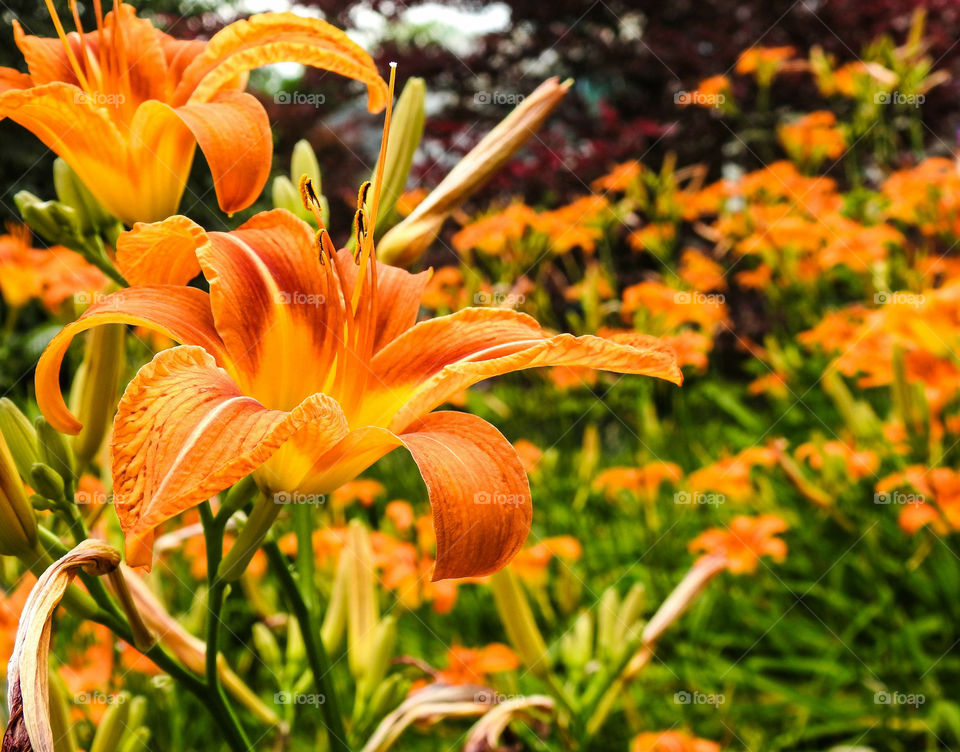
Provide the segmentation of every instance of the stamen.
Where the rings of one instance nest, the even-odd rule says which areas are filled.
[[[300,177],[299,184],[299,189],[302,202],[305,208],[311,211],[320,229],[323,230],[325,226],[322,219],[321,205],[317,194],[308,175],[304,174]]]
[[[389,134],[393,106],[396,72],[396,63],[391,61],[390,66],[389,93],[384,122],[383,133],[374,184],[373,200],[370,206],[370,226],[371,230],[360,248],[360,267],[356,284],[353,295],[352,308],[356,311],[365,276],[367,263],[373,253],[373,230],[376,226],[378,207],[384,174]]]
[[[93,93],[68,40],[63,26],[52,0],[45,0],[45,4],[53,22],[57,33],[65,49],[65,52],[72,69],[75,74],[82,89],[89,93]]]
[[[315,243],[319,251],[319,258],[321,265],[326,263],[325,257],[330,256],[332,260],[334,249],[329,234],[325,228],[320,228],[315,235]]]

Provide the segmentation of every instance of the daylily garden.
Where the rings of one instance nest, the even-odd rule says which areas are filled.
[[[323,752],[620,750],[639,752],[960,749],[960,354],[960,169],[956,149],[959,22],[953,4],[827,2],[820,8],[714,0],[693,11],[642,2],[529,4],[419,4],[320,2],[288,9],[51,1],[5,10],[0,102],[4,230],[0,240],[0,656],[4,695],[2,751],[319,750]],[[500,14],[501,26],[458,36]]]

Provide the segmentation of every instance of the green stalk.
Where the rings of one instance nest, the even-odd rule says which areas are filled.
[[[323,714],[331,751],[336,752],[351,752],[347,738],[338,698],[332,681],[330,663],[320,635],[320,629],[313,615],[308,609],[296,581],[290,571],[284,556],[275,542],[271,540],[265,543],[263,547],[270,563],[279,577],[281,586],[298,623],[318,693],[323,696],[325,701],[320,705]]]

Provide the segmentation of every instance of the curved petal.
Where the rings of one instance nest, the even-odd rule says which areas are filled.
[[[32,79],[36,86],[54,82],[63,82],[79,86],[79,82],[69,62],[62,42],[57,37],[49,38],[25,34],[19,21],[13,19],[14,40],[25,60]],[[79,59],[80,53],[79,37],[75,34],[69,34],[68,39],[75,54]]]
[[[594,336],[575,337],[569,334],[547,336],[532,319],[516,312],[498,309],[465,309],[457,313],[418,324],[381,351],[372,361],[377,393],[368,395],[364,405],[364,420],[381,424],[387,420],[392,431],[402,431],[409,423],[443,403],[453,394],[483,379],[521,369],[555,365],[589,367],[618,372],[654,376],[679,384],[683,379],[673,350],[655,338],[635,334],[628,342],[618,342]]]
[[[230,214],[248,207],[258,198],[270,173],[273,145],[268,116],[259,101],[250,94],[236,91],[220,91],[210,101],[190,104],[176,108],[175,112],[191,131],[206,159],[213,177],[219,205],[224,212]]]
[[[133,566],[150,566],[155,527],[224,489],[258,469],[288,442],[306,439],[313,445],[336,441],[347,432],[346,421],[336,401],[322,394],[313,395],[290,412],[266,409],[253,398],[243,395],[232,378],[200,347],[179,347],[161,352],[137,373],[120,401],[111,444],[115,506],[126,538],[127,562]]]
[[[368,105],[371,112],[378,112],[386,104],[387,88],[369,55],[342,31],[319,19],[307,18],[288,12],[260,14],[232,23],[213,36],[204,50],[185,69],[173,99],[176,104],[208,101],[241,73],[276,62],[296,62],[334,72],[365,83],[368,87]]]
[[[376,333],[373,352],[377,352],[416,323],[424,291],[433,273],[431,269],[415,274],[400,268],[377,262],[377,296],[379,303],[377,311]],[[337,252],[337,266],[346,299],[351,299],[359,267],[354,261],[352,253],[346,249]]]
[[[102,324],[118,323],[147,326],[183,344],[198,345],[213,355],[223,366],[229,363],[223,343],[215,330],[208,296],[205,292],[192,288],[173,286],[127,288],[95,302],[75,321],[64,327],[52,340],[39,360],[35,378],[37,403],[41,411],[52,425],[62,433],[77,434],[82,426],[65,405],[59,383],[59,372],[66,351],[74,337],[83,331]]]
[[[0,94],[4,93],[11,90],[30,88],[33,84],[33,80],[29,75],[8,67],[0,67]]]
[[[243,389],[274,409],[290,409],[308,395],[319,391],[327,374],[319,355],[327,325],[326,290],[311,227],[284,209],[260,213],[235,231],[228,233],[209,233],[210,244],[198,252],[201,266],[210,285],[211,304],[217,329],[237,366]]]
[[[206,232],[194,222],[186,217],[177,215],[156,223],[137,222],[131,230],[123,233],[118,238],[116,250],[116,264],[125,279],[132,285],[184,285],[202,272],[197,257],[197,250],[208,242]]]
[[[53,151],[70,165],[84,183],[109,211],[117,216],[123,216],[125,204],[136,203],[137,198],[127,170],[127,142],[104,108],[95,107],[81,88],[65,83],[51,83],[27,89],[13,89],[0,94],[0,117],[8,117],[31,132]]]
[[[437,557],[433,580],[487,575],[499,570],[511,560],[527,538],[532,520],[532,506],[528,481],[517,452],[498,430],[482,419],[467,413],[442,412],[431,414],[412,425],[401,437],[414,459],[427,486],[433,512],[437,543]]]
[[[400,446],[405,446],[413,457],[426,484],[433,512],[437,539],[437,561],[433,579],[456,578],[489,574],[503,567],[521,547],[529,531],[532,513],[528,481],[517,452],[496,428],[480,418],[466,413],[442,412],[428,415],[399,436],[383,428],[367,427],[352,431],[319,459],[301,488],[312,493],[329,493],[354,478],[387,453]]]

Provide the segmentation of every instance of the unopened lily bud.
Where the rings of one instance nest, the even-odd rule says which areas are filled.
[[[322,178],[319,163],[312,147],[307,139],[300,139],[294,146],[291,157],[291,180],[298,183],[302,175],[306,175],[311,180],[314,189],[318,196],[322,193]]]
[[[50,670],[48,682],[49,692],[49,708],[50,724],[54,740],[54,752],[74,752],[77,747],[65,688],[62,681],[55,671]]]
[[[610,587],[602,594],[598,605],[597,618],[597,652],[604,657],[610,657],[620,647],[617,643],[618,622],[620,607],[619,595],[614,587]]]
[[[78,467],[82,468],[95,457],[101,446],[113,419],[119,397],[119,381],[124,362],[125,325],[116,324],[95,327],[89,331],[83,365],[83,375],[77,393],[77,402],[73,410],[83,427],[72,440],[73,450],[78,462]]]
[[[336,651],[340,646],[345,632],[347,619],[347,604],[350,574],[348,561],[351,555],[345,546],[341,551],[336,574],[332,591],[321,629],[321,638],[326,650],[330,652]]]
[[[219,513],[229,516],[244,508],[254,497],[257,492],[257,487],[253,476],[248,476],[232,486],[223,499]]]
[[[537,626],[528,600],[516,575],[508,569],[503,569],[493,575],[490,582],[497,610],[506,632],[510,643],[528,670],[535,675],[544,677],[550,668],[550,659],[545,642]]]
[[[35,513],[26,495],[24,486],[5,439],[0,435],[0,554],[19,556],[29,553],[37,543],[37,526]]]
[[[304,207],[299,192],[293,182],[284,174],[273,179],[271,190],[273,208],[288,210],[303,220],[308,222],[313,219],[312,214]]]
[[[397,618],[393,615],[389,615],[380,621],[377,626],[372,641],[372,648],[369,655],[369,662],[361,680],[358,685],[358,691],[361,697],[366,698],[371,696],[376,688],[382,683],[391,662],[397,638]]]
[[[396,672],[377,685],[367,706],[367,718],[382,719],[402,702],[409,692],[409,681]]]
[[[396,204],[402,193],[409,175],[415,153],[422,138],[425,122],[425,106],[426,86],[422,78],[411,78],[407,82],[393,110],[388,142],[375,234],[379,234],[387,224],[392,221]],[[377,175],[375,167],[373,175]]]
[[[565,664],[569,667],[575,669],[583,669],[591,659],[593,655],[594,633],[594,618],[592,612],[584,611],[577,617],[571,630],[564,634],[561,640],[561,652]]]
[[[378,245],[378,255],[383,262],[407,267],[419,258],[436,236],[447,217],[482,186],[533,134],[562,99],[571,85],[570,81],[561,83],[554,77],[542,84],[474,147],[451,171],[414,211],[385,235]]]
[[[69,491],[69,495],[73,495],[71,487],[73,476],[74,459],[70,446],[66,437],[51,426],[44,417],[39,417],[35,424],[38,441],[38,448],[41,462],[47,465],[60,475]]]
[[[62,477],[50,467],[43,463],[35,463],[32,467],[29,477],[30,483],[39,495],[53,502],[60,502],[64,500],[64,482]]]
[[[638,582],[633,585],[624,598],[621,604],[619,618],[619,624],[621,628],[618,637],[618,641],[623,642],[631,636],[626,632],[633,628],[636,623],[641,619],[645,601],[645,588],[642,582]]]
[[[103,715],[90,748],[90,752],[113,752],[117,750],[126,730],[129,713],[129,695],[125,692],[113,697],[106,711]]]
[[[56,201],[44,201],[28,191],[20,191],[14,196],[14,200],[25,223],[46,241],[52,244],[58,244],[73,248],[83,245],[83,236],[77,212],[72,208]]]
[[[306,648],[297,619],[288,619],[285,661],[288,666],[297,666],[302,664],[306,659]],[[328,653],[334,650],[325,644],[325,647]]]
[[[149,745],[150,733],[148,728],[144,727],[139,727],[124,738],[118,752],[147,752]]]
[[[233,545],[221,561],[217,573],[218,578],[227,582],[236,581],[243,573],[256,552],[260,547],[269,530],[279,513],[281,505],[272,495],[261,493],[248,519]]]
[[[68,164],[61,157],[54,160],[53,173],[54,185],[58,200],[62,204],[72,208],[77,214],[81,232],[86,235],[115,224],[119,221],[109,214],[106,210],[87,188]]]
[[[349,552],[346,561],[348,575],[347,602],[348,664],[354,677],[362,677],[373,659],[375,631],[379,620],[374,563],[369,532],[365,526],[357,520],[352,520],[348,528],[348,536],[344,550]]]
[[[252,639],[257,653],[265,665],[273,671],[278,672],[283,665],[283,658],[277,641],[273,633],[267,625],[259,622],[252,625]]]
[[[144,724],[148,707],[148,703],[146,697],[137,694],[129,703],[128,717],[127,724],[128,728],[136,730]]]
[[[0,398],[0,431],[7,444],[21,478],[27,481],[32,465],[39,460],[37,445],[37,436],[33,425],[9,398]]]

